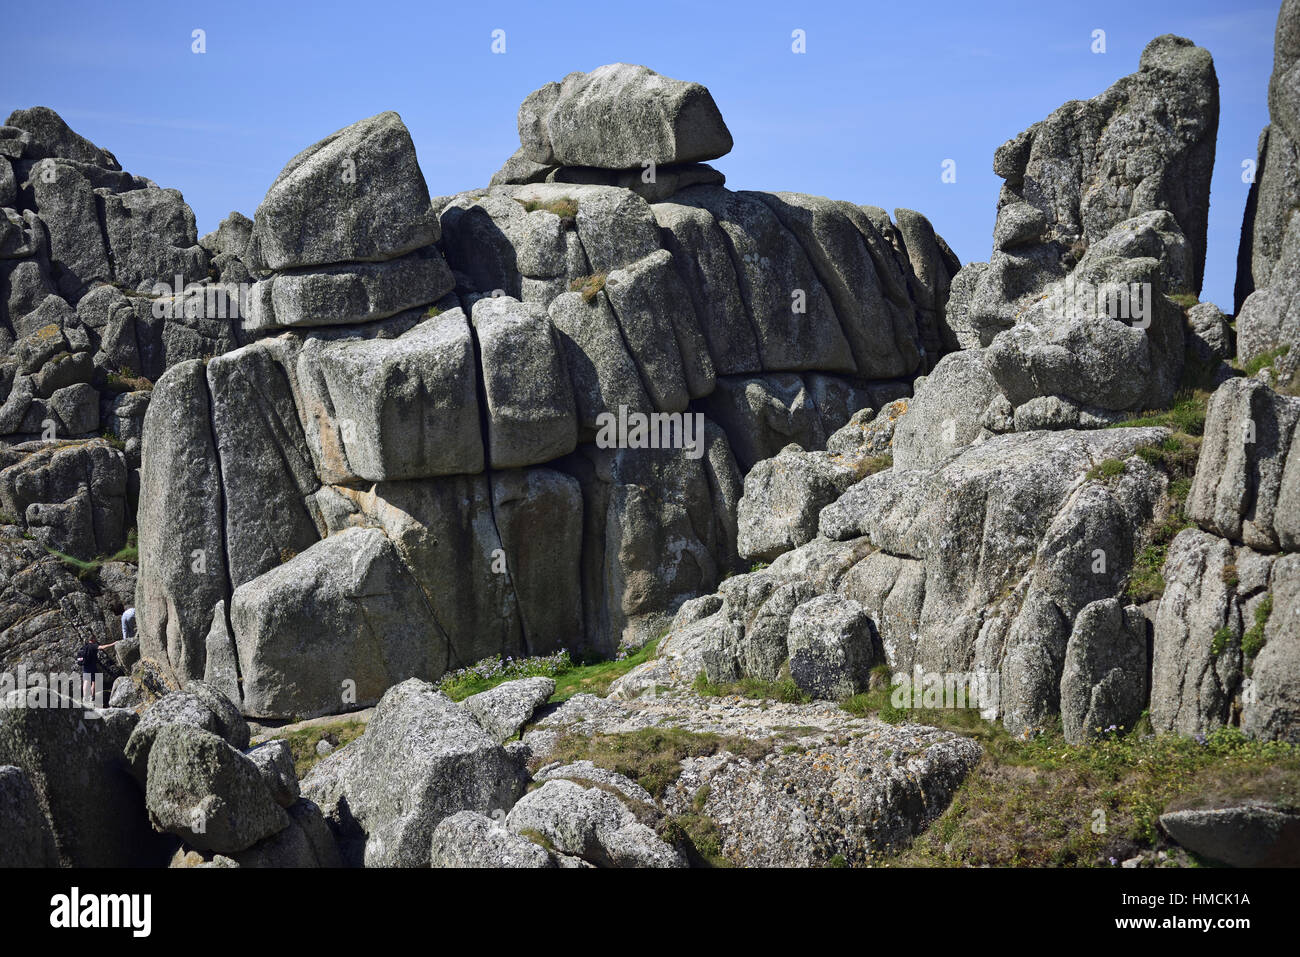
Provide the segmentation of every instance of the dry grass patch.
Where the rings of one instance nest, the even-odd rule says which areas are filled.
[[[588,276],[576,278],[570,282],[569,290],[575,292],[579,292],[584,302],[590,303],[605,286],[607,273],[599,272]]]

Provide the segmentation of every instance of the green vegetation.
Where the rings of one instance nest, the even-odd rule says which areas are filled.
[[[893,459],[891,453],[874,456],[869,456],[860,460],[850,462],[859,480],[868,476],[892,467]]]
[[[895,724],[904,722],[912,712],[907,709],[897,709],[891,703],[891,697],[898,686],[890,684],[891,670],[884,664],[873,667],[871,673],[874,689],[851,696],[839,702],[841,709],[857,717],[867,717],[874,716],[885,723]]]
[[[119,394],[137,391],[148,391],[153,389],[154,384],[145,377],[137,375],[128,367],[123,367],[118,370],[107,372],[105,380],[105,391],[112,394]]]
[[[435,305],[431,305],[424,311],[424,318],[431,318],[436,317],[442,314],[443,310],[439,307]]]
[[[752,564],[750,568],[750,573],[755,573],[761,571],[770,567],[770,563],[760,561]]]
[[[551,853],[556,853],[556,849],[550,840],[543,833],[531,828],[523,828],[518,831],[519,836],[523,837],[540,846]]]
[[[1148,544],[1135,556],[1126,592],[1131,600],[1140,604],[1160,597],[1164,592],[1166,583],[1163,577],[1163,569],[1167,556],[1169,545],[1179,532],[1193,524],[1183,516],[1182,505],[1178,504],[1173,512],[1163,520],[1152,524]]]
[[[760,760],[774,749],[771,739],[758,740],[710,733],[698,733],[670,727],[654,727],[624,733],[587,736],[569,733],[562,734],[555,747],[545,758],[546,763],[557,761],[565,764],[585,760],[636,781],[660,801],[680,775],[682,759],[711,756],[726,751],[753,761]],[[661,820],[657,830],[663,839],[680,848],[694,866],[727,866],[722,854],[720,833],[715,821],[705,813],[709,792],[706,785],[692,795],[690,811]]]
[[[83,560],[43,545],[46,551],[70,568],[80,579],[84,580],[97,574],[102,566],[111,562],[138,563],[137,529],[133,528],[128,531],[126,544],[114,554],[98,556],[89,560]]]
[[[527,212],[542,210],[550,212],[558,216],[562,219],[571,219],[575,217],[578,210],[579,204],[577,200],[569,197],[562,197],[554,200],[544,201],[535,199],[531,200],[518,200]]]
[[[317,754],[316,747],[321,740],[326,740],[337,749],[343,747],[361,736],[366,727],[365,723],[353,718],[343,717],[338,721],[300,729],[283,734],[272,734],[270,737],[282,740],[289,744],[293,756],[298,777],[302,779],[324,756]]]
[[[702,671],[696,678],[692,687],[696,694],[706,697],[717,697],[736,696],[758,700],[774,700],[782,703],[797,704],[807,703],[812,699],[802,691],[787,674],[773,681],[745,677],[736,682],[722,683],[712,683]]]
[[[1031,739],[1016,738],[1001,727],[962,711],[915,712],[913,720],[945,727],[978,739],[985,751],[982,759],[956,792],[949,808],[903,853],[887,863],[893,866],[1114,866],[1140,849],[1158,846],[1157,820],[1160,814],[1195,802],[1205,807],[1226,799],[1264,798],[1289,807],[1300,807],[1300,747],[1283,743],[1249,741],[1236,728],[1221,728],[1206,737],[1194,738],[1143,733],[1144,720],[1133,731],[1115,730],[1087,747],[1066,745],[1058,727]]]
[[[570,282],[570,291],[580,292],[584,302],[590,303],[600,291],[604,289],[606,280],[606,273],[599,272],[589,276],[576,278]]]
[[[1205,737],[1154,736],[1145,713],[1133,729],[1112,728],[1091,745],[1067,745],[1058,722],[1036,736],[1014,736],[998,723],[985,721],[975,709],[898,709],[890,706],[891,689],[880,688],[840,702],[847,712],[892,723],[908,721],[942,728],[976,739],[985,753],[957,791],[948,809],[902,854],[883,862],[890,866],[1111,866],[1141,849],[1158,847],[1157,818],[1166,811],[1189,806],[1216,806],[1216,802],[1262,797],[1285,807],[1300,808],[1300,745],[1247,740],[1237,728],[1221,728]]]
[[[1123,428],[1161,426],[1169,429],[1175,433],[1191,437],[1203,436],[1207,408],[1211,393],[1205,390],[1184,388],[1178,392],[1171,407],[1166,410],[1146,411],[1134,418],[1112,424],[1109,428]]]
[[[1187,293],[1181,293],[1166,296],[1172,301],[1181,308],[1185,312],[1198,304],[1199,300],[1195,294]]]
[[[548,656],[519,659],[503,659],[498,655],[443,676],[440,682],[440,690],[453,700],[458,701],[496,686],[506,681],[538,676],[551,677],[556,681],[556,692],[549,701],[556,703],[564,701],[576,694],[585,692],[603,696],[615,680],[651,658],[662,634],[632,653],[612,660],[591,660],[584,663],[575,661],[565,650]]]
[[[708,757],[725,751],[757,762],[773,750],[772,739],[756,740],[742,737],[688,731],[677,728],[659,726],[624,733],[588,735],[565,733],[561,735],[554,749],[546,757],[546,764],[557,761],[566,764],[587,759],[599,767],[617,772],[637,782],[657,799],[661,799],[681,773],[681,761],[687,758]]]
[[[1234,632],[1230,627],[1224,626],[1216,631],[1212,638],[1211,649],[1211,654],[1216,657],[1220,656],[1226,650],[1236,637]]]
[[[611,684],[637,666],[651,659],[662,637],[660,635],[625,657],[579,665],[558,676],[556,680],[556,692],[550,700],[554,703],[562,702],[579,693],[589,693],[601,696],[606,695]]]
[[[1289,345],[1283,345],[1276,348],[1257,355],[1239,366],[1247,377],[1251,377],[1257,374],[1265,368],[1270,368],[1281,358],[1289,353]]]
[[[1200,439],[1176,433],[1161,442],[1137,449],[1136,454],[1150,464],[1164,471],[1173,478],[1191,480],[1199,455]]]
[[[1163,577],[1163,569],[1170,544],[1179,533],[1193,524],[1184,513],[1199,448],[1199,439],[1177,433],[1161,443],[1139,449],[1137,454],[1152,465],[1165,471],[1171,478],[1165,497],[1163,514],[1145,530],[1145,544],[1134,558],[1127,588],[1127,596],[1135,602],[1140,603],[1158,598],[1164,593],[1166,583]]]
[[[447,673],[440,679],[439,689],[454,701],[460,701],[470,696],[490,689],[506,681],[539,676],[556,678],[572,669],[575,665],[567,652],[562,650],[552,655],[519,659],[503,658],[499,655],[484,659],[471,666]]]
[[[1112,458],[1104,460],[1090,469],[1086,474],[1086,478],[1091,481],[1108,479],[1123,474],[1127,467],[1122,460]]]
[[[19,523],[17,518],[5,512],[0,511],[0,525],[17,525]]]
[[[1158,426],[1170,429],[1172,434],[1160,442],[1137,449],[1136,454],[1149,464],[1165,472],[1170,481],[1162,511],[1164,515],[1146,530],[1146,544],[1135,558],[1127,592],[1131,600],[1138,602],[1151,600],[1163,594],[1165,586],[1162,572],[1169,545],[1179,532],[1192,525],[1183,512],[1201,445],[1210,393],[1204,390],[1186,388],[1179,391],[1170,409],[1146,412],[1135,418],[1114,424],[1112,428]]]
[[[1264,632],[1272,612],[1273,602],[1271,593],[1266,594],[1255,609],[1253,625],[1246,631],[1242,638],[1242,653],[1248,662],[1252,663],[1264,646],[1266,640]]]

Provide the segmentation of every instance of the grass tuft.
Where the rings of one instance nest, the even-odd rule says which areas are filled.
[[[607,273],[599,272],[589,276],[576,278],[570,282],[570,291],[580,292],[584,302],[590,303],[605,286]]]
[[[1104,480],[1123,474],[1127,467],[1122,460],[1112,458],[1104,460],[1092,468],[1086,473],[1086,477],[1089,481]]]
[[[806,704],[812,699],[798,687],[793,680],[787,676],[770,681],[749,677],[741,678],[738,682],[720,683],[712,683],[702,671],[696,678],[692,686],[695,693],[705,697],[720,697],[735,696],[757,700],[774,700],[782,703],[797,704]]]
[[[352,718],[342,718],[337,722],[324,724],[292,731],[275,737],[289,744],[295,764],[295,769],[300,780],[324,757],[315,750],[320,740],[327,740],[338,749],[359,738],[366,728],[366,723]]]
[[[536,199],[530,200],[518,200],[527,212],[542,210],[553,213],[563,219],[573,219],[578,212],[579,204],[577,200],[570,197],[562,197],[557,199],[545,201]]]
[[[1253,625],[1245,632],[1242,638],[1242,652],[1248,662],[1253,662],[1266,643],[1265,629],[1271,616],[1273,605],[1272,593],[1265,595],[1255,609]]]
[[[140,375],[136,375],[129,367],[123,367],[115,371],[111,371],[106,374],[105,381],[105,391],[111,394],[120,394],[138,391],[151,391],[155,385],[148,379]]]
[[[548,764],[558,761],[564,764],[587,760],[598,766],[621,774],[637,782],[657,799],[661,799],[682,772],[681,762],[689,758],[708,757],[725,751],[757,762],[773,750],[772,739],[755,739],[712,733],[702,733],[661,726],[620,733],[589,735],[564,732],[544,760]]]
[[[468,667],[444,675],[439,684],[440,690],[454,701],[460,701],[470,696],[490,689],[507,681],[536,676],[550,677],[556,680],[556,692],[549,701],[556,704],[582,692],[605,696],[612,682],[652,657],[662,635],[629,654],[622,652],[614,659],[597,659],[577,661],[564,649],[548,656],[517,659],[493,656]]]
[[[1270,368],[1281,358],[1287,355],[1289,351],[1289,345],[1283,345],[1255,356],[1240,366],[1246,377],[1253,377],[1265,368]]]

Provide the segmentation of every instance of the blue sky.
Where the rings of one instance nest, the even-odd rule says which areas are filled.
[[[1245,187],[1240,162],[1254,158],[1258,134],[1267,120],[1266,92],[1278,2],[919,3],[712,2],[490,3],[395,2],[127,3],[47,0],[7,6],[8,48],[0,110],[44,104],[59,111],[75,129],[116,154],[126,169],[183,191],[205,233],[233,208],[251,215],[273,179],[292,154],[340,127],[383,110],[398,110],[412,133],[431,194],[481,187],[518,145],[514,114],[523,96],[547,81],[613,61],[633,62],[709,86],[735,138],[733,153],[715,162],[733,188],[786,189],[925,213],[964,261],[988,259],[999,181],[990,171],[993,149],[1070,98],[1089,98],[1136,68],[1141,49],[1155,35],[1178,32],[1211,49],[1221,85],[1221,112],[1204,297],[1230,310]],[[807,53],[791,53],[791,32],[805,30]],[[957,182],[940,182],[943,160],[956,160]],[[193,29],[205,30],[207,53],[191,53]],[[1092,32],[1106,31],[1106,53],[1091,53]],[[506,53],[492,54],[492,32],[505,30]]]

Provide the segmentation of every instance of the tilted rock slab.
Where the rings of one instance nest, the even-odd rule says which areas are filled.
[[[487,815],[507,812],[524,791],[523,770],[468,713],[425,682],[411,679],[393,687],[384,695],[361,738],[322,760],[302,782],[302,795],[320,805],[343,850],[345,862],[351,865],[429,867],[434,829],[449,816],[466,809]]]

